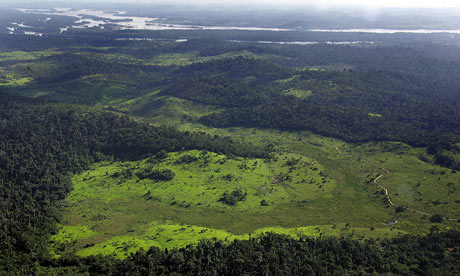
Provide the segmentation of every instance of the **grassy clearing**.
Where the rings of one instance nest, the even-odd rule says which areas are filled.
[[[323,171],[322,166],[310,159],[295,155],[280,155],[268,162],[261,159],[231,159],[226,156],[213,153],[196,151],[191,151],[182,153],[172,153],[160,163],[154,165],[148,159],[137,162],[128,162],[102,163],[98,164],[91,170],[74,178],[75,188],[68,198],[72,202],[77,202],[83,199],[102,200],[107,203],[122,198],[126,200],[132,199],[136,200],[148,197],[153,201],[160,202],[171,206],[176,205],[189,209],[208,209],[218,212],[232,211],[249,212],[265,212],[273,209],[275,205],[291,199],[301,198],[303,200],[316,198],[320,195],[328,199],[335,184]],[[172,180],[159,182],[149,179],[141,179],[136,175],[141,171],[151,167],[160,170],[168,169],[176,174]],[[231,192],[235,189],[241,189],[247,193],[247,199],[233,206],[222,204],[219,200],[225,192]],[[188,164],[179,162],[185,156],[197,160]],[[269,206],[261,206],[262,199],[267,202]]]
[[[291,95],[301,99],[305,99],[306,98],[312,94],[312,91],[310,90],[305,90],[293,89],[290,89],[282,91],[282,94],[287,95]]]
[[[0,68],[0,86],[23,86],[32,81],[32,77],[26,77],[21,74],[16,74],[18,73],[11,72],[6,68]]]
[[[383,116],[382,115],[377,113],[368,113],[368,116],[373,117],[379,118]]]
[[[394,202],[398,204],[432,214],[440,214],[449,218],[460,218],[460,193],[458,189],[460,176],[457,172],[434,165],[430,156],[426,155],[425,150],[410,147],[402,143],[394,142],[371,143],[359,145],[349,144],[339,140],[320,136],[305,132],[282,132],[271,130],[266,130],[235,128],[220,130],[207,129],[201,126],[185,125],[183,129],[198,129],[214,134],[228,135],[235,139],[256,144],[271,143],[278,152],[290,152],[307,156],[317,161],[325,167],[325,171],[337,182],[337,188],[333,194],[334,199],[328,212],[332,214],[332,221],[339,222],[348,222],[355,226],[360,225],[375,226],[383,222],[393,221],[399,218],[401,223],[397,226],[406,231],[416,234],[427,233],[432,226],[427,217],[410,212],[395,213],[395,207],[389,207],[383,194],[382,189],[371,183],[371,179],[384,172],[379,165],[389,169],[392,173],[380,179],[379,183],[387,187]],[[458,227],[455,222],[449,223],[445,222],[441,227]]]
[[[148,166],[151,161],[99,163],[90,170],[74,178],[75,188],[68,199],[69,206],[66,225],[84,227],[98,234],[76,239],[75,247],[79,255],[114,254],[120,259],[140,248],[155,246],[163,248],[181,247],[206,239],[214,238],[224,240],[242,239],[268,231],[290,235],[296,237],[301,235],[314,236],[322,235],[351,236],[357,239],[383,237],[390,237],[408,232],[417,233],[428,231],[431,224],[419,216],[409,216],[394,213],[394,208],[388,208],[381,198],[374,198],[367,184],[369,176],[380,173],[380,169],[368,163],[362,161],[363,157],[359,146],[347,144],[342,141],[306,133],[288,133],[268,130],[244,129],[207,130],[211,133],[216,132],[254,143],[273,143],[278,152],[292,152],[276,155],[269,161],[257,159],[233,159],[213,153],[197,151],[171,153],[163,160],[153,166],[160,169],[169,169],[175,173],[173,180],[157,182],[138,178],[136,172]],[[218,200],[225,193],[237,188],[247,192],[247,198],[233,206],[224,204]],[[188,163],[177,162],[184,156],[196,157],[195,161]],[[380,145],[371,145],[380,152],[393,143],[384,143]],[[398,219],[399,223],[389,226],[385,225]],[[269,206],[261,206],[262,199],[267,202]],[[396,154],[394,148],[387,154]],[[411,149],[415,155],[419,150]],[[441,227],[453,227],[448,224]]]
[[[45,88],[41,86],[33,86],[27,87],[20,92],[25,95],[32,97],[39,97],[44,96],[59,101],[77,103],[82,103],[90,105],[96,105],[108,106],[115,101],[121,102],[127,100],[137,97],[140,93],[139,88],[136,87],[135,80],[126,79],[126,77],[121,75],[113,75],[109,76],[102,74],[84,76],[73,80],[65,81],[55,84],[45,86]],[[68,89],[68,87],[72,87],[72,89]]]
[[[155,90],[144,95],[127,101],[113,101],[109,104],[120,110],[125,111],[135,115],[143,116],[147,115],[151,120],[168,124],[178,124],[194,122],[200,118],[220,111],[223,109],[215,106],[205,105],[175,97],[161,96],[156,95],[161,91],[159,90]]]
[[[288,83],[293,81],[299,78],[301,76],[299,75],[295,75],[291,77],[286,79],[277,80],[276,82],[279,83]]]
[[[204,62],[216,59],[224,58],[228,58],[240,56],[244,56],[256,58],[260,58],[262,57],[248,51],[242,51],[228,52],[220,55],[212,56],[200,56],[198,51],[192,51],[184,53],[167,53],[151,56],[146,56],[142,58],[137,57],[123,53],[103,53],[85,52],[83,48],[81,53],[77,53],[81,55],[108,61],[126,64],[151,65],[162,66],[183,66],[198,62]]]
[[[60,54],[60,52],[57,52],[53,50],[45,50],[47,51],[29,52],[20,51],[6,52],[0,53],[0,62],[7,61],[18,61],[33,60],[51,56],[53,55]]]
[[[85,225],[79,226],[75,226],[68,225],[64,226],[60,226],[59,235],[54,235],[51,240],[57,243],[69,242],[75,240],[86,238],[99,234],[98,233],[91,230],[86,226]]]
[[[85,56],[92,58],[96,58],[96,59],[125,64],[143,64],[143,63],[142,59],[139,59],[133,56],[127,54],[115,53],[96,53],[90,52],[92,53],[84,52],[79,52],[78,55]],[[108,50],[103,50],[106,51]]]
[[[220,55],[212,56],[199,56],[199,51],[194,51],[186,53],[176,53],[162,54],[155,57],[151,59],[144,61],[146,65],[150,65],[169,66],[174,65],[179,66],[183,66],[198,62],[204,62],[216,59],[243,56],[255,58],[262,58],[262,57],[251,52],[246,50],[242,51],[228,52]]]
[[[236,235],[223,230],[209,228],[190,225],[183,225],[174,224],[168,221],[153,221],[149,226],[141,235],[129,235],[117,236],[103,242],[95,244],[89,243],[78,249],[77,254],[81,256],[100,255],[112,255],[118,258],[124,258],[141,249],[146,250],[153,246],[161,248],[181,248],[190,245],[196,244],[200,241],[205,240],[220,240],[226,242],[231,242],[236,239],[241,240],[249,239],[249,237],[256,237],[268,232],[282,234],[290,236],[294,238],[305,237],[310,237],[317,238],[323,235],[336,235],[349,236],[358,238],[385,237],[392,237],[405,233],[388,227],[372,229],[356,228],[350,227],[344,224],[338,225],[332,225],[310,226],[293,228],[271,227],[267,227],[259,229],[250,234]],[[65,227],[59,234],[53,237],[55,241],[58,241],[63,232],[68,231]],[[84,239],[86,237],[80,237],[74,236],[76,241]],[[60,244],[56,242],[55,247]]]
[[[451,218],[460,219],[460,204],[456,202],[460,199],[460,192],[458,188],[460,185],[460,175],[458,172],[428,163],[420,160],[424,154],[422,150],[412,148],[402,143],[392,142],[394,143],[375,143],[363,145],[356,148],[356,151],[360,154],[360,158],[378,166],[384,167],[392,172],[384,177],[378,182],[388,188],[392,201],[396,204],[411,208],[431,214],[440,214],[446,217]],[[408,214],[409,210],[400,215],[409,216],[414,216],[414,214]],[[377,156],[374,152],[378,152]]]
[[[94,165],[92,169],[80,175],[74,177],[74,189],[67,199],[69,205],[66,226],[75,226],[69,230],[65,226],[59,235],[69,237],[68,232],[84,229],[92,230],[92,235],[74,235],[82,254],[93,254],[95,249],[109,252],[114,248],[118,248],[120,241],[128,239],[129,248],[152,245],[164,247],[180,247],[203,238],[223,238],[232,239],[234,235],[249,233],[268,225],[278,225],[279,216],[278,211],[292,205],[300,210],[314,201],[329,200],[336,184],[330,177],[323,173],[324,168],[312,159],[294,154],[277,155],[272,160],[233,158],[209,152],[195,151],[169,153],[160,163],[147,159],[136,162],[107,162]],[[176,175],[170,181],[157,181],[140,177],[139,173],[147,169],[170,170]],[[177,222],[188,225],[197,231],[197,236],[186,234],[172,242],[168,233],[177,229]],[[245,193],[245,198],[234,205],[220,201],[225,194],[229,194],[238,189]],[[149,243],[141,241],[153,232],[158,233],[165,230],[162,238]],[[158,220],[174,221],[176,226],[164,228],[163,223],[151,225]],[[208,234],[198,233],[205,229],[210,229]],[[305,228],[295,232],[307,233]],[[261,221],[255,222],[255,217]],[[266,222],[270,217],[272,222]]]
[[[32,78],[28,77],[21,77],[8,74],[2,79],[0,79],[0,86],[23,86],[32,81]]]

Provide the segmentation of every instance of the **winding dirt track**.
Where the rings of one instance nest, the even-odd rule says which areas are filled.
[[[387,202],[391,205],[396,207],[400,207],[400,205],[395,204],[391,199],[387,188],[376,181],[378,181],[378,180],[386,175],[392,173],[388,169],[378,165],[372,163],[368,161],[363,159],[363,161],[384,171],[385,172],[377,176],[378,177],[373,180],[373,183],[380,187],[380,188],[384,190],[387,200]],[[405,209],[413,212],[416,213],[429,216],[432,216],[432,214],[424,212],[408,207],[404,207]],[[343,156],[343,152],[336,146],[334,146],[335,150],[341,154]],[[448,218],[444,218],[450,221],[456,221],[459,219]]]

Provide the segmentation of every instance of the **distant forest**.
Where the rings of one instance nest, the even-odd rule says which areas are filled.
[[[204,241],[195,246],[171,250],[154,248],[134,254],[124,260],[98,256],[83,258],[72,255],[54,259],[50,256],[48,242],[50,235],[57,232],[57,224],[62,218],[62,201],[72,189],[71,176],[87,169],[95,162],[106,160],[136,160],[169,152],[194,149],[207,150],[232,156],[268,158],[272,149],[201,132],[181,131],[172,126],[152,126],[145,110],[159,108],[153,97],[172,97],[219,109],[201,116],[193,122],[216,128],[240,126],[295,131],[309,131],[355,143],[374,141],[401,141],[417,147],[425,147],[436,163],[460,171],[460,52],[456,47],[423,41],[411,47],[397,43],[357,46],[332,45],[288,46],[230,42],[216,39],[217,33],[205,38],[195,37],[184,43],[115,40],[109,35],[103,39],[89,36],[81,39],[76,31],[73,38],[9,36],[0,35],[0,50],[5,51],[35,51],[58,48],[64,52],[50,56],[41,56],[18,65],[15,60],[0,60],[0,67],[9,68],[20,76],[30,76],[33,80],[22,86],[0,86],[0,275],[366,275],[392,273],[396,275],[460,275],[460,233],[455,230],[441,234],[435,226],[427,237],[402,236],[392,239],[357,241],[346,238],[329,237],[296,239],[270,234],[257,238],[229,243],[218,241]],[[121,83],[113,94],[107,96],[99,86],[91,90],[81,83],[83,90],[71,85],[90,75],[108,76],[107,83],[115,80]],[[139,62],[163,54],[183,54],[194,51],[193,58],[201,60],[192,64],[152,64]],[[142,99],[142,109],[121,108],[102,102],[110,96],[112,101]],[[100,58],[99,53],[131,56],[122,60]],[[224,54],[244,52],[236,57]],[[84,56],[79,50],[88,49]]]

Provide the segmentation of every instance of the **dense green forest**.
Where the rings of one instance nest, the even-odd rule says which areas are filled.
[[[80,172],[96,161],[112,159],[133,159],[157,154],[163,151],[173,151],[189,149],[203,149],[239,156],[266,157],[268,153],[262,148],[235,143],[231,140],[199,133],[182,132],[170,127],[153,127],[148,124],[135,121],[125,116],[76,106],[49,103],[4,95],[0,96],[1,132],[1,171],[1,237],[2,267],[8,271],[12,269],[12,273],[26,261],[25,265],[31,265],[31,262],[47,258],[47,240],[50,234],[56,232],[56,223],[61,217],[61,201],[72,188],[70,173]]]
[[[432,233],[425,237],[406,236],[389,240],[369,240],[362,243],[348,238],[325,238],[313,239],[306,237],[297,240],[281,235],[269,234],[246,241],[235,241],[231,243],[224,243],[220,241],[204,241],[195,246],[171,250],[161,250],[153,247],[148,250],[139,252],[122,261],[108,258],[90,257],[82,259],[64,258],[48,263],[42,268],[44,272],[56,268],[67,275],[76,275],[86,272],[92,275],[378,275],[384,273],[391,275],[455,275],[459,274],[460,260],[459,252],[460,240],[460,233],[456,231],[440,233],[434,228]]]
[[[458,124],[460,118],[456,79],[452,73],[448,75],[441,71],[440,76],[427,78],[427,73],[414,71],[409,74],[389,71],[364,71],[347,69],[343,71],[303,71],[294,73],[275,64],[254,59],[240,57],[190,65],[178,70],[179,80],[171,87],[162,93],[204,103],[228,107],[226,111],[209,115],[200,119],[202,123],[215,127],[231,127],[236,126],[274,128],[285,130],[310,130],[324,135],[337,137],[352,142],[387,140],[402,141],[415,146],[427,146],[438,154],[437,161],[454,169],[460,169],[458,160],[451,160],[441,151],[453,150],[457,153],[455,145],[459,140]],[[278,92],[291,90],[312,91],[310,96],[302,97]],[[443,84],[439,87],[434,83],[433,79]],[[286,82],[275,81],[288,78]]]
[[[458,275],[460,264],[460,236],[458,229],[460,150],[460,88],[457,36],[450,40],[441,35],[408,35],[296,33],[177,31],[154,32],[75,30],[68,35],[39,37],[0,34],[0,275],[379,275]],[[81,257],[70,248],[92,248],[109,241],[87,237],[65,240],[60,246],[65,249],[52,253],[50,239],[62,233],[66,225],[98,233],[107,217],[118,218],[114,213],[97,213],[87,226],[68,217],[84,218],[87,214],[75,214],[75,202],[66,201],[77,183],[90,187],[108,179],[116,186],[142,189],[142,197],[124,201],[169,218],[160,225],[175,227],[165,241],[171,241],[179,231],[200,226],[197,236],[219,230],[249,236],[246,240],[230,239],[224,236],[179,248],[153,247],[128,254],[127,243],[118,246],[124,257],[102,256]],[[204,202],[198,199],[180,201],[175,197],[163,199],[159,196],[173,181],[178,190],[193,184],[225,184],[225,192],[209,186],[198,194],[213,201]],[[266,234],[250,236],[256,226],[288,228],[303,227],[306,221],[312,225],[310,236]],[[316,39],[319,45],[289,45],[260,43],[256,40],[289,41],[295,39]],[[376,41],[371,44],[327,44],[332,35],[336,41]],[[398,205],[390,206],[380,183],[391,189],[389,195]],[[135,232],[128,220],[124,237]],[[77,202],[93,202],[91,198],[77,198]],[[131,37],[148,38],[153,40],[126,40]],[[102,211],[113,207],[108,199]],[[191,175],[175,171],[179,167]],[[174,40],[185,37],[189,40],[180,42]],[[326,225],[317,231],[316,225]]]

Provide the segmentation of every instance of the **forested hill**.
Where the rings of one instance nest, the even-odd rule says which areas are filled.
[[[153,127],[146,123],[134,121],[128,117],[88,108],[64,104],[45,103],[30,99],[0,95],[0,266],[12,273],[24,265],[29,265],[41,259],[46,259],[48,254],[47,247],[48,236],[56,231],[56,223],[61,217],[61,201],[73,187],[70,178],[72,172],[81,172],[95,161],[115,159],[134,159],[155,155],[161,158],[162,152],[177,151],[191,149],[203,149],[230,155],[260,157],[268,156],[265,150],[257,147],[235,143],[230,140],[208,135],[202,133],[182,132],[170,127]]]
[[[175,85],[181,93],[173,93],[184,98],[205,101],[211,104],[220,104],[211,96],[222,94],[222,98],[226,100],[222,105],[237,107],[225,112],[211,115],[201,120],[205,123],[213,126],[224,127],[241,125],[292,130],[309,130],[355,142],[375,140],[396,140],[419,146],[433,145],[440,136],[449,137],[449,135],[460,135],[456,126],[460,119],[457,101],[439,94],[437,99],[425,88],[414,86],[418,79],[410,79],[390,73],[380,72],[365,73],[355,72],[303,72],[296,75],[296,78],[288,83],[271,83],[272,87],[255,87],[240,82],[228,80],[218,81],[214,78],[187,80],[186,84],[179,82]],[[289,90],[310,91],[305,98],[289,95]],[[215,85],[219,82],[226,85]],[[284,94],[278,91],[288,91]],[[442,104],[443,109],[437,108]],[[201,99],[197,93],[201,93]]]
[[[293,71],[265,61],[239,57],[194,64],[177,70],[174,83],[162,91],[161,95],[168,95],[226,108],[223,112],[210,114],[201,118],[200,122],[213,127],[232,127],[237,126],[271,128],[283,130],[309,130],[323,135],[336,137],[350,142],[387,141],[401,141],[411,145],[429,147],[432,153],[437,153],[437,161],[454,169],[460,169],[460,161],[456,144],[460,141],[460,99],[457,88],[460,84],[455,78],[454,72],[460,72],[459,64],[436,59],[431,60],[434,72],[429,77],[426,71],[407,68],[406,72],[398,70],[356,70],[343,68],[339,70],[310,69]],[[444,155],[443,150],[453,151],[453,155]],[[408,61],[407,67],[413,64]]]

